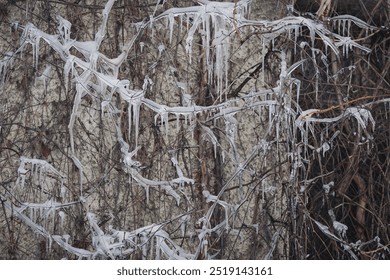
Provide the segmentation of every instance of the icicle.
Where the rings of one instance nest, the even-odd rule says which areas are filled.
[[[178,162],[176,158],[177,157],[172,156],[174,157],[171,157],[171,160],[176,169],[177,174],[179,178],[180,178],[184,177],[183,173],[178,164]]]
[[[280,136],[280,121],[278,116],[274,117],[278,120],[277,121],[275,125],[276,125],[276,138],[277,150],[280,150],[279,147],[280,140],[279,142]]]
[[[43,72],[41,76],[38,77],[37,76],[35,80],[42,81],[43,83],[44,89],[45,94],[47,90],[47,82],[50,78],[51,80],[51,65],[48,65]],[[1,74],[1,70],[0,68],[0,72]]]
[[[45,177],[46,172],[44,172],[44,167],[41,167],[37,166],[37,170],[39,170],[38,181],[39,185],[43,185],[45,180],[46,176]]]
[[[135,146],[138,147],[138,143],[139,127],[139,122],[140,106],[139,102],[135,102],[137,103],[132,106],[132,118],[129,114],[129,138],[130,140],[131,122],[130,120],[133,119],[133,121],[135,128]],[[130,110],[129,113],[130,115]]]
[[[281,87],[283,86],[284,78],[288,77],[287,76],[287,70],[286,55],[284,51],[282,51],[281,54],[280,59],[281,57],[281,65],[280,69],[281,67],[280,79]]]
[[[237,121],[234,117],[232,113],[230,114],[226,114],[224,117],[225,121],[225,125],[226,135],[228,137],[229,143],[230,145],[235,158],[235,160],[239,160],[236,157],[238,156],[236,152],[236,141],[235,141],[237,130]]]
[[[189,29],[190,19],[189,15],[185,15],[186,17],[186,33],[188,33]]]
[[[31,211],[29,211],[30,213],[30,218],[32,221],[32,222],[36,223],[36,221],[34,215],[34,208],[31,207],[29,210]]]
[[[40,207],[36,210],[39,210],[39,218],[42,219],[43,215],[43,209],[44,208]]]
[[[159,111],[158,115],[155,116],[160,116],[161,127],[162,126],[164,125],[165,127],[166,133],[167,138],[168,136],[169,125],[168,121],[169,121],[168,117],[168,113],[167,113],[165,108],[163,106]],[[155,119],[156,121],[156,118]]]
[[[135,141],[137,147],[139,125],[139,117],[140,105],[141,99],[143,95],[142,93],[140,94],[137,92],[129,91],[128,89],[128,85],[126,84],[122,89],[123,98],[125,98],[128,103],[128,139],[131,139],[131,135],[132,125],[134,125],[135,131]]]
[[[63,225],[66,214],[62,211],[59,211],[58,215],[60,216],[60,225],[61,229],[63,229]]]
[[[189,64],[191,64],[192,60],[192,42],[193,38],[191,33],[191,35],[189,34],[186,39],[186,44],[185,48],[188,56],[189,56]]]
[[[145,191],[146,199],[147,204],[149,204],[150,191],[149,188],[150,190],[149,186],[144,186]]]
[[[270,105],[269,107],[268,105],[269,117],[268,116],[269,125],[268,130],[270,131],[272,127],[274,124],[275,109],[276,109],[274,105]]]
[[[299,104],[300,90],[301,81],[297,79],[294,80],[294,81],[296,85],[297,96],[297,100],[296,103]]]
[[[219,145],[218,141],[216,137],[212,131],[211,129],[206,126],[201,125],[201,128],[205,131],[205,135],[207,135],[210,139],[213,145],[214,151],[214,156],[216,159],[217,146],[219,146]]]
[[[170,37],[169,42],[172,43],[172,38],[174,26],[174,14],[172,13],[170,13],[168,17],[169,25],[169,35],[170,33],[169,37],[169,39]]]
[[[262,43],[261,58],[262,63],[261,68],[262,66],[261,77],[261,84],[265,84],[265,58],[267,51],[265,47],[265,41],[266,40],[262,39]]]
[[[70,235],[66,234],[62,235],[63,238],[65,242],[65,243],[69,243]]]
[[[165,185],[161,186],[165,191],[173,197],[175,198],[176,202],[176,206],[179,206],[180,204],[180,199],[181,201],[180,195],[177,194],[170,185],[166,185],[164,186]]]
[[[38,34],[36,34],[35,41],[36,42],[32,42],[33,46],[33,52],[34,60],[34,64],[33,62],[34,67],[38,68],[39,52],[40,39],[40,35]]]
[[[179,130],[180,124],[179,126],[180,115],[176,113],[175,112],[176,124],[176,134],[180,133],[179,132]]]
[[[73,132],[74,124],[78,115],[78,111],[81,101],[82,96],[83,94],[81,90],[80,89],[81,86],[78,84],[76,86],[76,95],[74,100],[73,105],[72,111],[68,127],[69,132],[71,149],[72,153],[76,152],[75,151],[74,147],[74,143]]]
[[[162,54],[162,53],[165,49],[165,46],[162,44],[161,43],[158,47],[159,55],[160,58]]]
[[[29,170],[25,169],[25,163],[22,156],[21,161],[21,163],[18,169],[18,178],[16,184],[20,185],[23,189],[24,188],[26,175],[28,171]]]
[[[312,50],[314,48],[315,40],[315,32],[314,28],[310,28],[310,32],[311,46]]]
[[[183,15],[180,14],[179,17],[179,22],[180,20],[179,26],[180,30],[178,31],[180,31],[179,35],[182,31],[183,29]]]
[[[132,121],[133,117],[133,113],[132,109],[131,102],[129,102],[127,108],[128,106],[128,138],[130,142],[131,137]],[[137,140],[137,137],[136,138]]]

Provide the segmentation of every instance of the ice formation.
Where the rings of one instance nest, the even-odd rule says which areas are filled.
[[[116,0],[109,0],[103,11],[102,22],[93,40],[82,42],[72,38],[70,22],[58,15],[58,34],[47,34],[30,23],[22,27],[23,32],[17,53],[22,52],[28,43],[32,46],[33,66],[38,69],[40,44],[44,41],[57,53],[64,63],[64,83],[66,92],[75,89],[72,111],[68,126],[70,141],[70,157],[80,173],[80,193],[79,201],[64,203],[50,199],[41,203],[23,202],[20,207],[14,207],[6,200],[5,206],[13,210],[15,215],[37,233],[55,242],[69,252],[81,258],[120,258],[131,254],[140,248],[145,256],[153,243],[156,259],[192,259],[203,253],[210,259],[208,236],[213,233],[222,234],[225,230],[234,229],[234,221],[229,218],[239,205],[232,205],[221,199],[225,191],[237,180],[241,189],[241,176],[247,171],[252,160],[259,155],[265,155],[270,145],[269,141],[264,140],[245,156],[238,154],[236,140],[239,123],[237,116],[242,110],[253,110],[260,114],[268,113],[268,135],[275,129],[276,142],[280,142],[283,121],[293,127],[295,134],[301,133],[303,147],[291,142],[292,150],[288,152],[291,165],[290,179],[295,181],[299,169],[305,167],[305,151],[311,148],[308,142],[309,133],[314,134],[314,125],[334,123],[351,117],[355,119],[361,129],[375,128],[375,121],[367,108],[349,107],[338,116],[321,118],[322,110],[310,108],[303,111],[299,106],[301,81],[292,77],[295,70],[312,60],[317,80],[319,75],[317,60],[328,68],[327,54],[314,47],[318,37],[336,57],[347,56],[354,47],[367,53],[371,50],[354,41],[350,36],[352,23],[371,33],[372,27],[352,16],[340,16],[332,18],[338,32],[332,32],[319,21],[299,16],[290,16],[276,21],[258,21],[245,19],[250,1],[221,2],[201,0],[197,1],[200,5],[181,8],[171,8],[155,16],[157,6],[150,19],[136,24],[137,31],[124,45],[120,54],[114,58],[109,58],[99,50],[106,34],[108,17]],[[102,118],[107,113],[115,130],[121,153],[123,168],[135,184],[144,188],[147,196],[150,188],[162,188],[179,205],[182,198],[182,189],[195,183],[194,179],[187,177],[177,157],[170,157],[175,173],[173,177],[159,180],[143,177],[141,170],[143,164],[136,159],[140,147],[138,142],[142,111],[145,107],[154,113],[155,124],[164,127],[166,135],[171,134],[169,117],[176,118],[176,134],[181,121],[188,124],[192,134],[199,115],[209,115],[207,122],[199,124],[204,138],[212,142],[215,158],[219,149],[230,156],[235,168],[234,173],[224,182],[219,193],[213,195],[206,189],[201,193],[210,206],[205,216],[198,221],[202,228],[198,231],[199,245],[196,252],[191,253],[180,247],[164,228],[165,224],[153,224],[131,231],[121,231],[110,228],[106,233],[98,224],[95,214],[90,212],[86,214],[92,238],[91,250],[73,247],[68,235],[55,235],[38,222],[38,216],[46,220],[58,218],[62,227],[66,218],[65,209],[76,204],[84,205],[86,199],[83,193],[83,176],[84,166],[76,148],[74,130],[79,118],[82,98],[89,96],[100,103]],[[164,20],[169,31],[169,42],[172,42],[175,29],[181,30],[186,29],[185,40],[185,49],[191,63],[195,36],[200,36],[205,55],[208,81],[217,85],[218,101],[208,106],[198,106],[185,83],[175,81],[181,92],[181,105],[169,106],[148,98],[146,94],[153,86],[153,81],[146,75],[142,88],[133,88],[131,80],[120,79],[119,71],[130,51],[145,29],[151,28]],[[287,55],[284,51],[278,51],[280,76],[277,86],[255,90],[236,98],[227,98],[230,47],[235,36],[239,36],[247,27],[251,30],[262,30],[261,41],[262,79],[264,83],[264,58],[268,48],[275,48],[275,40],[285,33],[294,41],[294,55],[301,49],[310,48],[309,56],[289,66]],[[21,157],[16,185],[26,189],[26,181],[30,174],[40,184],[44,184],[49,175],[57,178],[61,184],[59,192],[63,198],[68,193],[63,183],[66,176],[44,160]],[[313,221],[325,235],[338,242],[342,242],[348,228],[343,224],[334,220],[333,227],[340,237],[331,233],[328,227],[319,222]],[[121,127],[119,112],[115,100],[116,96],[128,106],[128,138],[131,143],[125,141]],[[225,125],[225,136],[231,151],[224,150],[210,124],[220,119]],[[0,75],[3,82],[16,54],[8,51],[0,61]],[[217,204],[224,208],[225,220],[211,228],[210,221]],[[331,148],[332,140],[324,141],[315,150],[324,156]],[[281,231],[276,231],[272,238],[271,247],[267,256],[271,258]],[[37,80],[46,83],[50,77],[51,68],[47,67]],[[167,46],[161,43],[157,48],[159,59],[166,54]],[[180,228],[183,233],[190,217],[186,214],[179,218],[182,223]],[[305,29],[310,39],[298,44],[298,38],[302,36]],[[273,191],[275,187],[270,185],[261,187],[264,193]],[[323,185],[324,191],[328,195],[333,182]],[[147,51],[149,46],[139,41],[141,52]],[[292,102],[292,93],[296,94],[296,101]]]

